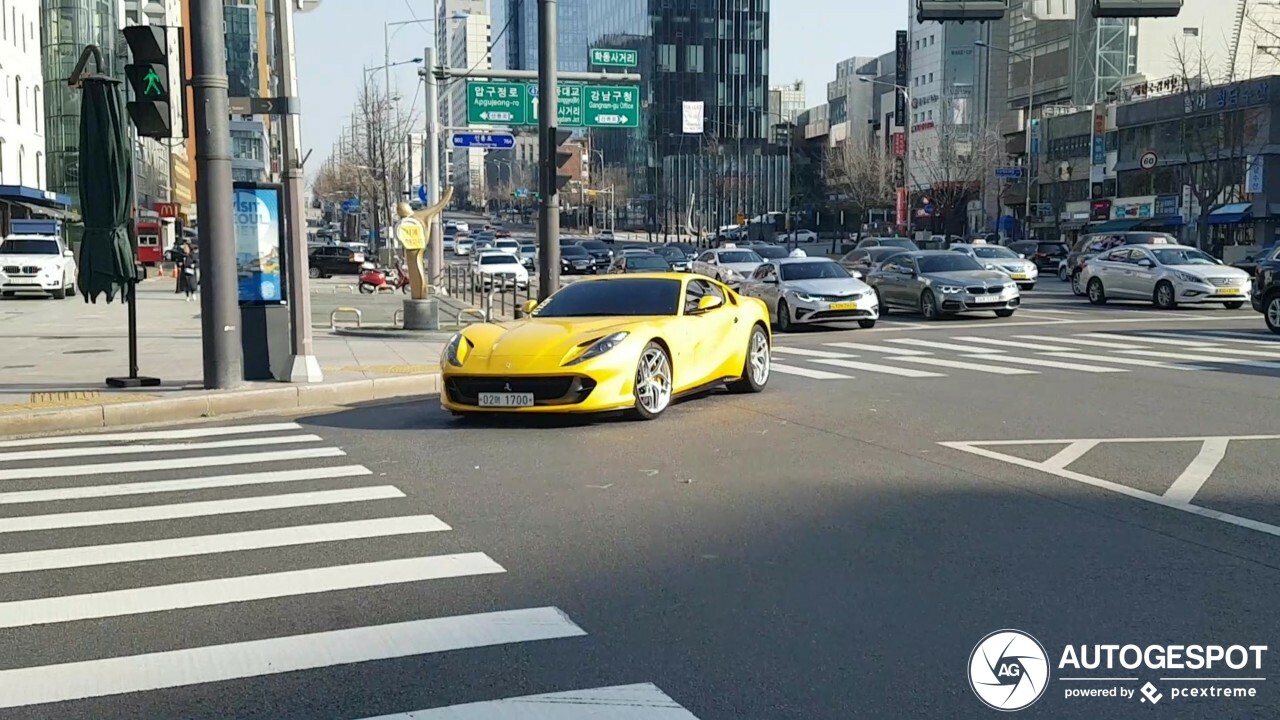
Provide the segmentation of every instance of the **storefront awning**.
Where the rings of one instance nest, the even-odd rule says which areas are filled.
[[[79,221],[78,215],[58,208],[9,199],[4,199],[4,201],[14,205],[23,207],[34,215],[41,217],[72,221]]]
[[[1209,225],[1233,224],[1237,224],[1245,221],[1251,218],[1252,212],[1252,203],[1235,203],[1221,206],[1211,211],[1208,220]]]
[[[1094,227],[1090,228],[1090,232],[1099,232],[1103,233],[1114,232],[1120,232],[1134,229],[1139,225],[1148,221],[1141,219],[1126,219],[1122,220],[1114,220],[1102,223]]]

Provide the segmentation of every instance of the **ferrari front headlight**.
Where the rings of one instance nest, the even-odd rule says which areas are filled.
[[[450,339],[446,345],[442,353],[442,358],[445,363],[458,367],[462,367],[463,361],[461,349],[464,339],[462,333],[455,333]]]
[[[574,365],[600,356],[610,351],[618,346],[628,337],[629,333],[624,331],[612,334],[595,342],[591,345],[579,356],[565,365]]]

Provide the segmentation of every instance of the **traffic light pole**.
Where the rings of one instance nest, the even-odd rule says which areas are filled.
[[[434,74],[426,73],[424,79],[427,110],[426,115],[425,151],[426,176],[424,180],[428,196],[428,206],[438,202],[442,197],[441,180],[441,160],[439,82]],[[427,247],[427,283],[438,288],[444,285],[444,267],[443,234],[441,226],[441,215],[434,215],[427,230],[429,241]],[[435,47],[426,47],[423,55],[425,67],[433,68],[436,58]]]
[[[541,205],[538,221],[539,257],[540,262],[538,300],[542,301],[558,290],[560,285],[559,200],[556,173],[558,99],[557,74],[558,65],[557,0],[538,0],[539,52],[538,84],[539,94],[539,189]]]
[[[222,0],[191,0],[190,9],[193,104],[196,133],[197,201],[202,211],[198,226],[198,242],[201,261],[201,309],[204,387],[208,389],[230,389],[244,384],[238,283],[233,213],[232,162]]]
[[[291,352],[288,381],[292,383],[314,383],[323,381],[323,375],[313,348],[311,329],[311,302],[308,271],[308,257],[306,241],[303,172],[300,160],[300,118],[296,111],[281,117],[281,166],[286,234],[284,251],[287,263],[291,336]],[[292,98],[298,96],[293,15],[293,0],[275,0],[275,9],[279,72],[283,95]]]

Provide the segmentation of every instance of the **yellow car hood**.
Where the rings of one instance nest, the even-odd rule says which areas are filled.
[[[602,317],[598,318],[532,318],[502,325],[475,325],[465,331],[464,336],[473,346],[468,356],[468,364],[474,361],[519,359],[526,360],[539,359],[553,362],[557,365],[575,355],[583,347],[617,332],[636,332],[638,328],[669,319],[656,317]]]

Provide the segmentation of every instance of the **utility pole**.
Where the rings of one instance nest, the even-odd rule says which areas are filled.
[[[230,389],[244,384],[236,252],[233,222],[232,161],[222,0],[191,0],[190,7],[193,104],[196,133],[197,201],[203,211],[198,227],[198,243],[201,260],[201,306],[204,388],[209,389]]]
[[[280,119],[283,191],[286,236],[284,254],[287,262],[291,335],[291,355],[287,381],[295,383],[322,382],[323,375],[313,348],[311,329],[311,303],[308,272],[303,174],[300,162],[300,116],[293,112]],[[279,71],[282,95],[291,98],[298,96],[292,0],[275,0],[275,9]]]
[[[425,184],[427,189],[429,205],[438,202],[443,197],[440,180],[441,166],[439,81],[436,72],[436,52],[434,47],[426,47],[424,51],[426,114],[426,144],[424,161],[426,166]],[[427,270],[428,284],[438,288],[443,286],[444,257],[442,239],[441,214],[432,217],[428,232],[429,240],[427,248]]]
[[[539,192],[542,200],[538,228],[539,244],[539,300],[543,300],[559,289],[560,280],[559,215],[559,197],[556,175],[558,96],[557,77],[558,63],[557,0],[538,0],[539,52],[538,84],[539,98]]]

